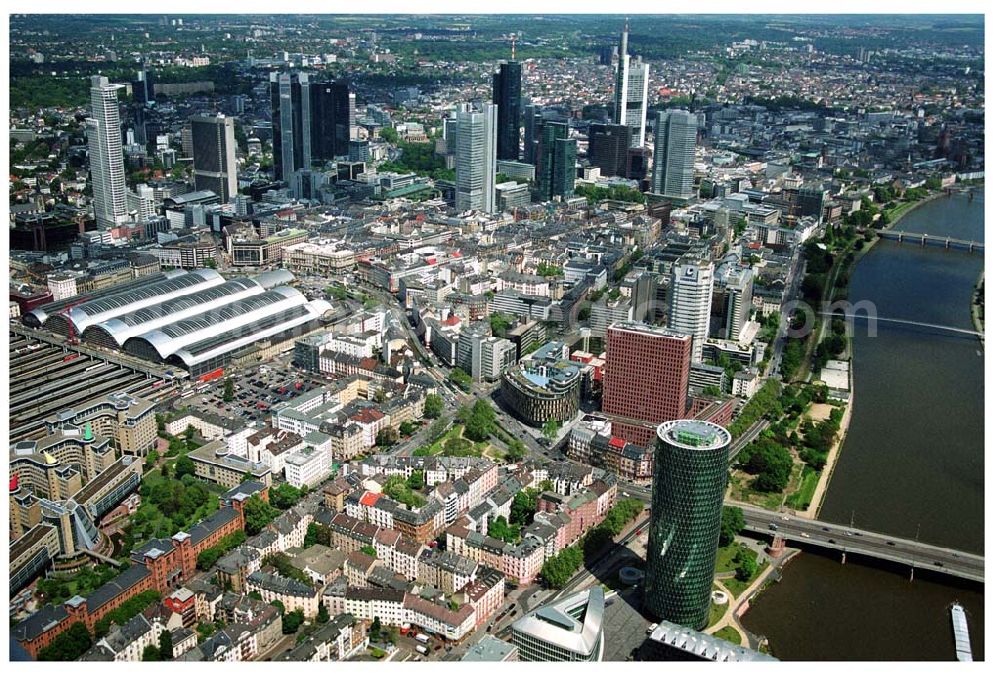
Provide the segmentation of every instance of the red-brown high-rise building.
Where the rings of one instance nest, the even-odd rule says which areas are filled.
[[[612,420],[612,435],[643,446],[651,440],[659,423],[686,418],[688,410],[688,382],[691,354],[691,336],[638,323],[615,323],[607,329],[606,361],[603,383],[603,410]]]

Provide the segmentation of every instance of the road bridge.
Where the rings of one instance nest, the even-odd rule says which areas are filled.
[[[919,243],[923,246],[930,244],[942,245],[947,249],[959,249],[971,252],[978,251],[985,251],[985,242],[958,239],[949,236],[931,235],[924,233],[916,233],[897,230],[877,230],[876,233],[878,237],[899,242],[908,241]]]
[[[966,335],[979,337],[983,337],[984,333],[970,329],[965,329],[947,325],[903,319],[886,317],[875,314],[863,314],[836,312],[818,312],[822,316],[827,316],[831,317],[840,316],[851,319],[867,320],[880,322],[929,328]]]
[[[798,517],[740,503],[728,503],[743,510],[746,531],[779,537],[787,541],[792,541],[842,552],[844,561],[848,553],[899,563],[914,569],[923,569],[982,583],[984,579],[984,557],[966,552],[834,523]]]

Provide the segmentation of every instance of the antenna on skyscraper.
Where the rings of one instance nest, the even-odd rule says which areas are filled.
[[[511,48],[511,62],[515,61],[515,49],[516,35],[512,35]]]

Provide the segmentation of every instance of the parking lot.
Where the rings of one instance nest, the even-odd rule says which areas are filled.
[[[273,406],[277,403],[288,400],[326,384],[314,374],[307,373],[277,360],[269,364],[231,375],[234,387],[234,400],[227,402],[223,400],[226,377],[207,383],[193,383],[194,391],[175,402],[175,408],[184,408],[238,418],[250,423],[265,425],[269,422]]]

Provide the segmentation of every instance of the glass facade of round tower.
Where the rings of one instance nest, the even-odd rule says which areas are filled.
[[[645,606],[655,617],[700,630],[706,627],[720,530],[723,501],[727,481],[728,455],[731,438],[729,432],[717,424],[695,420],[679,420],[662,423],[658,428],[647,559]]]

